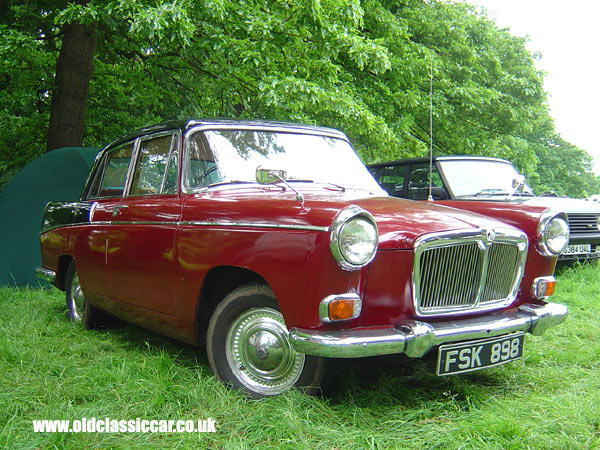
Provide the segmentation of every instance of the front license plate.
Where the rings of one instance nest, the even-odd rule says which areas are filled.
[[[494,338],[488,338],[464,343],[448,344],[439,346],[436,375],[441,376],[463,373],[477,370],[502,364],[522,358],[524,338],[524,333],[516,333],[510,335]]]
[[[580,245],[569,245],[565,251],[563,253],[569,255],[586,254],[591,252],[591,244],[584,244]]]

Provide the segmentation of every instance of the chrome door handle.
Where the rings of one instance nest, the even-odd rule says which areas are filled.
[[[119,211],[119,210],[124,209],[128,209],[128,207],[127,205],[119,204],[121,205],[117,205],[113,208],[112,215],[114,217],[116,217]]]

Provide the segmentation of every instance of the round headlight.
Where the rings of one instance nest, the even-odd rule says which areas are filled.
[[[354,270],[365,266],[374,258],[378,245],[378,232],[373,218],[368,212],[357,206],[352,205],[339,212],[332,224],[331,231],[330,248],[335,259],[342,268],[346,270]]]
[[[544,228],[543,235],[543,240],[546,247],[554,254],[560,254],[566,249],[569,239],[569,229],[567,221],[563,217],[557,216],[549,220]]]
[[[350,264],[362,266],[370,261],[377,247],[377,233],[373,224],[369,220],[359,217],[350,220],[341,227],[339,234],[339,244],[340,250],[343,256]]]

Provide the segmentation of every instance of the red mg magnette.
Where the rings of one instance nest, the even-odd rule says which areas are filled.
[[[404,354],[415,359],[436,351],[438,376],[460,373],[502,364],[522,357],[525,332],[538,335],[566,319],[567,307],[545,301],[553,293],[555,260],[569,242],[565,214],[536,206],[517,205],[482,215],[428,203],[388,197],[365,168],[343,133],[330,129],[291,124],[237,121],[181,121],[145,128],[118,139],[100,152],[78,203],[51,202],[45,210],[41,234],[42,264],[37,275],[65,291],[69,318],[92,328],[114,316],[194,345],[205,345],[211,367],[218,378],[256,397],[275,395],[296,386],[315,392],[331,358],[354,358],[387,354]]]

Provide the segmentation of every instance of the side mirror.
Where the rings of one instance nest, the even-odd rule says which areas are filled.
[[[284,181],[287,177],[287,173],[283,170],[279,170],[265,169],[259,166],[256,170],[256,179],[257,183],[262,184],[271,184],[280,181]]]
[[[525,177],[522,175],[517,175],[512,181],[512,188],[516,190],[519,187],[525,183]]]

